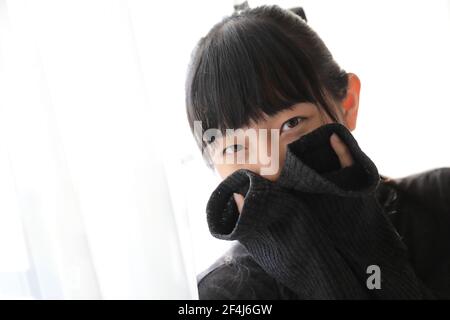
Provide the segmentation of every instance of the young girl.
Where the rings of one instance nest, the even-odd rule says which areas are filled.
[[[378,174],[376,167],[360,148],[350,132],[356,127],[359,103],[360,81],[358,77],[341,69],[317,34],[309,27],[302,8],[285,10],[275,6],[262,6],[231,15],[214,26],[199,42],[192,54],[186,85],[186,106],[190,126],[208,164],[224,179],[212,194],[207,206],[207,220],[212,235],[223,240],[238,240],[231,249],[198,277],[199,299],[415,299],[450,298],[450,168],[440,168],[400,179],[393,179]]]

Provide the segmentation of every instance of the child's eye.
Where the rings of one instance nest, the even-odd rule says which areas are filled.
[[[234,144],[235,145],[231,145],[227,147],[223,150],[223,154],[231,154],[239,151],[243,149],[243,147],[242,145]]]
[[[280,132],[281,130],[281,134],[282,133],[291,129],[299,125],[300,123],[303,119],[302,117],[294,117],[285,122],[282,126]]]

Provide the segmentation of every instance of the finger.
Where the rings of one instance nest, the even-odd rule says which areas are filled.
[[[339,137],[336,133],[333,133],[330,138],[330,142],[339,159],[342,168],[350,166],[353,164],[353,159],[351,154],[348,148]]]
[[[244,198],[241,194],[233,193],[234,199],[236,203],[239,213],[242,213],[242,209],[244,204]]]

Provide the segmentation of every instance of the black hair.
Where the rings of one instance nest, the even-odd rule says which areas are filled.
[[[306,16],[302,8],[284,9],[272,4],[236,12],[216,24],[197,44],[192,53],[186,79],[186,108],[189,124],[201,150],[208,144],[194,131],[194,121],[201,121],[203,130],[214,128],[224,133],[227,128],[237,129],[264,118],[265,113],[270,116],[301,102],[310,102],[315,104],[321,112],[325,112],[333,121],[338,122],[338,110],[332,105],[332,101],[340,101],[345,97],[348,84],[347,75],[334,60],[328,49],[315,31],[311,29],[307,23]]]

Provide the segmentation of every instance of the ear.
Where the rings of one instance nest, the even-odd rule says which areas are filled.
[[[357,75],[352,73],[348,73],[348,83],[347,94],[345,98],[343,99],[341,104],[343,109],[343,115],[346,127],[352,132],[356,127],[357,118],[358,114],[359,102],[360,91],[361,85],[360,80]]]

